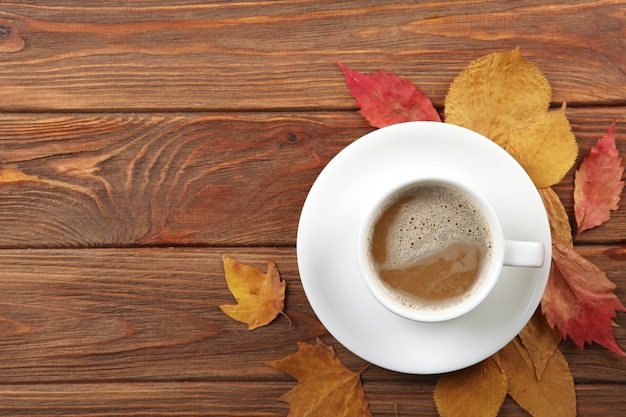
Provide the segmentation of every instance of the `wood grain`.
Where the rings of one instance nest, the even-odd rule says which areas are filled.
[[[335,346],[340,357],[351,369],[362,369],[366,363],[346,350],[331,337],[317,319],[306,298],[299,279],[294,249],[258,248],[191,248],[135,249],[0,250],[0,291],[3,295],[0,305],[0,375],[3,383],[99,382],[132,381],[136,382],[201,380],[256,381],[280,379],[276,370],[267,366],[266,362],[280,358],[296,350],[298,341],[313,342],[316,336]],[[292,328],[284,317],[280,317],[270,325],[251,332],[247,331],[246,325],[232,320],[221,312],[219,305],[236,303],[225,285],[221,254],[226,254],[242,262],[265,270],[269,257],[275,261],[288,287],[285,312],[293,322]],[[584,383],[605,382],[626,384],[626,377],[615,362],[625,360],[594,344],[582,352],[567,340],[561,346],[577,379]],[[587,246],[580,249],[584,255],[606,271],[608,276],[619,286],[617,295],[626,303],[626,268],[623,261],[612,256],[613,247]],[[365,372],[368,381],[432,381],[432,377],[402,375],[372,367]],[[626,346],[626,329],[617,326],[614,331],[619,345]],[[621,314],[617,324],[624,320]]]
[[[90,1],[22,0],[0,3],[0,353],[0,414],[39,416],[286,416],[290,407],[277,399],[296,384],[294,379],[265,364],[295,351],[299,341],[312,342],[318,337],[335,348],[340,359],[354,371],[367,364],[346,349],[321,325],[305,296],[298,273],[295,246],[298,217],[309,188],[323,167],[348,144],[372,129],[357,112],[336,61],[363,73],[384,69],[409,78],[431,97],[441,112],[450,81],[471,61],[489,53],[509,51],[516,47],[545,74],[553,88],[553,107],[567,101],[567,113],[581,149],[575,168],[597,140],[617,121],[617,149],[626,156],[626,0],[561,0],[449,1],[443,2],[292,0],[244,2],[189,0]],[[281,316],[270,325],[251,332],[222,313],[218,305],[235,303],[224,282],[221,254],[262,269],[272,257],[288,285],[286,311],[294,326]],[[559,344],[575,377],[579,417],[625,416],[626,360],[595,344],[580,351],[570,340]],[[403,375],[369,365],[361,377],[374,416],[435,416],[432,394],[438,376]],[[626,213],[622,208],[606,224],[576,237],[576,249],[599,266],[617,286],[616,295],[626,304]],[[572,218],[573,168],[555,189]],[[520,417],[529,415],[507,397],[499,415]],[[619,313],[614,330],[618,345],[625,347],[624,313]]]
[[[56,3],[40,0],[36,2],[17,1],[3,4],[0,10],[0,51],[7,59],[0,60],[1,111],[185,110],[346,109],[354,107],[335,62],[340,61],[360,71],[369,72],[384,68],[412,79],[440,106],[451,81],[470,61],[490,52],[510,50],[518,46],[545,73],[555,89],[554,101],[575,104],[626,104],[626,59],[621,41],[626,35],[626,19],[623,1],[477,1],[469,5],[462,1],[416,3],[365,1],[357,3],[310,0],[270,2],[168,2],[167,6],[152,2],[134,2],[133,7],[106,1]]]
[[[295,386],[294,379],[265,364],[294,352],[298,341],[313,342],[317,336],[335,348],[341,360],[353,370],[362,369],[366,363],[342,347],[321,325],[309,306],[299,281],[294,249],[268,248],[192,248],[134,249],[0,250],[0,291],[3,295],[0,306],[0,393],[3,399],[0,412],[12,415],[204,415],[215,416],[236,415],[273,416],[286,415],[287,405],[278,401],[279,396]],[[223,252],[262,270],[271,254],[288,286],[286,312],[294,322],[292,328],[282,316],[266,327],[249,332],[244,324],[231,320],[219,310],[218,305],[234,303],[226,289],[221,262]],[[603,416],[618,416],[623,408],[622,395],[626,380],[619,364],[625,360],[595,345],[582,351],[566,341],[560,345],[575,376],[580,416],[594,416],[603,409]],[[430,400],[437,376],[404,375],[371,366],[363,374],[364,387],[374,415],[407,416],[433,416],[434,405]],[[626,303],[626,273],[623,261],[608,255],[615,247],[579,247],[584,255],[606,270],[619,286],[618,295]],[[515,403],[507,399],[502,415],[519,416],[526,415]],[[625,327],[616,327],[615,332],[618,344],[626,345]],[[616,322],[623,324],[623,313]]]
[[[283,417],[287,415],[289,405],[276,399],[293,387],[293,381],[266,381],[260,384],[253,382],[213,382],[191,381],[185,382],[79,384],[12,386],[0,385],[0,394],[3,398],[0,408],[0,413],[6,415],[51,416],[77,416],[108,417],[113,415],[194,417],[195,416],[222,417],[226,416]],[[437,414],[431,399],[433,386],[422,384],[389,384],[385,388],[365,382],[364,386],[373,416],[433,417]],[[624,409],[618,394],[611,385],[577,385],[578,417],[622,417]],[[511,417],[528,417],[527,413],[507,397],[499,415]]]
[[[352,141],[373,129],[355,112],[317,112],[313,113],[199,114],[0,114],[0,230],[0,248],[107,247],[189,245],[294,246],[301,207],[314,180],[329,160]],[[626,155],[625,107],[569,109],[568,114],[581,147],[577,167],[597,139],[604,135],[613,121],[618,120],[617,143],[621,153]],[[577,240],[581,243],[625,243],[626,211],[618,210],[604,226],[584,233]],[[569,214],[573,219],[573,169],[556,188]]]

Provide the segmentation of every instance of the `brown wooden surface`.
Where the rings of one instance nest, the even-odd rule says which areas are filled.
[[[175,1],[97,2],[40,0],[0,2],[0,365],[0,415],[189,416],[287,416],[289,406],[278,400],[296,381],[265,364],[295,351],[298,341],[312,342],[317,337],[334,346],[343,362],[355,371],[366,364],[341,346],[320,324],[302,292],[296,261],[295,242],[299,211],[311,184],[328,161],[351,141],[372,130],[356,111],[336,61],[363,72],[385,69],[407,77],[425,91],[440,109],[451,79],[470,61],[488,53],[521,47],[524,56],[539,66],[552,84],[555,107],[566,100],[568,116],[581,148],[578,162],[616,120],[619,151],[626,156],[626,1],[553,1],[340,2],[314,1],[236,2]],[[252,332],[224,315],[217,306],[233,302],[223,279],[222,253],[264,270],[268,257],[274,259],[288,285],[286,308],[294,327],[283,318]],[[575,376],[579,416],[626,416],[626,360],[594,344],[581,351],[567,340],[560,345]],[[364,387],[374,416],[436,416],[431,396],[437,376],[403,375],[371,366],[363,373]],[[618,286],[617,295],[626,304],[626,210],[622,209],[604,226],[584,233],[577,241],[577,249],[603,269]],[[573,171],[555,188],[572,216]],[[500,416],[528,415],[507,398]],[[615,327],[617,342],[626,350],[626,329]],[[624,327],[624,313],[616,321]]]

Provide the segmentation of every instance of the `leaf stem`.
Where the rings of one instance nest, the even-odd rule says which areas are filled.
[[[291,328],[293,327],[293,323],[289,316],[287,314],[282,311],[278,312],[288,320],[289,324],[290,329]]]

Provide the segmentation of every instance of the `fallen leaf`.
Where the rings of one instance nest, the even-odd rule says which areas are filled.
[[[434,393],[435,404],[441,417],[455,417],[459,416],[470,417],[485,417],[496,416],[505,398],[507,391],[507,377],[500,369],[491,357],[475,365],[456,372],[444,374],[439,377]]]
[[[540,309],[537,309],[532,318],[522,330],[519,334],[520,340],[527,352],[534,366],[537,380],[541,380],[549,361],[554,354],[558,345],[562,339],[558,330],[550,327]]]
[[[537,67],[522,58],[518,48],[509,53],[494,53],[478,59],[469,64],[452,82],[445,99],[445,121],[471,129],[491,139],[512,154],[527,172],[538,188],[549,187],[559,182],[575,162],[578,151],[578,147],[565,113],[564,105],[559,111],[549,111],[551,96],[551,88],[546,78]]]
[[[574,189],[574,209],[577,226],[577,233],[599,226],[610,219],[610,211],[618,209],[618,205],[625,182],[621,180],[624,168],[621,164],[622,160],[615,144],[615,123],[613,123],[607,134],[592,147],[589,154],[582,162],[575,174]]]
[[[558,328],[563,338],[570,337],[579,348],[583,349],[586,343],[597,343],[607,348],[621,356],[626,356],[625,352],[620,349],[615,340],[612,325],[612,319],[616,317],[616,311],[626,311],[624,306],[614,293],[616,285],[610,281],[602,270],[579,254],[572,248],[553,241],[552,262],[549,280],[541,302],[541,307],[550,326]]]
[[[556,193],[551,187],[538,189],[540,195],[547,212],[550,225],[552,240],[571,247],[573,246],[572,230],[569,221],[569,217],[560,199]]]
[[[317,343],[314,345],[298,342],[298,351],[282,359],[270,362],[270,365],[292,376],[298,380],[297,386],[279,398],[291,404],[288,416],[293,417],[305,416],[310,417],[371,417],[360,379],[361,372],[353,372],[344,365],[336,355],[333,348],[324,344],[321,340],[317,339]]]
[[[565,104],[558,111],[544,112],[537,114],[532,120],[528,120],[528,124],[518,124],[503,136],[506,142],[505,148],[520,164],[526,171],[535,184],[537,188],[549,187],[560,182],[565,175],[575,163],[578,152],[578,146],[565,113]]]
[[[445,121],[471,129],[491,139],[504,148],[506,145],[506,135],[511,128],[532,120],[539,114],[548,111],[551,99],[551,88],[549,82],[537,67],[521,57],[520,50],[517,48],[509,53],[494,53],[480,58],[472,62],[455,78],[450,86],[445,99]]]
[[[281,280],[275,263],[268,260],[268,271],[264,274],[260,270],[242,264],[224,255],[223,261],[227,285],[237,301],[238,305],[221,305],[220,307],[225,314],[234,319],[248,324],[248,331],[268,324],[276,318],[278,314],[283,314],[286,282]]]
[[[502,370],[506,373],[508,381],[508,393],[519,405],[533,416],[540,417],[576,417],[576,396],[573,378],[566,359],[557,348],[548,361],[541,380],[537,379],[533,362],[521,341],[517,337],[495,355],[496,361]]]
[[[382,70],[369,74],[362,74],[347,67],[341,63],[337,63],[344,75],[350,94],[356,101],[360,108],[360,112],[373,127],[382,127],[408,121],[441,121],[439,116],[430,99],[407,79],[402,79],[393,73],[387,73]]]

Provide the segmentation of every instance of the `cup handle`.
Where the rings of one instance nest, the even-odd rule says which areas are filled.
[[[545,252],[543,243],[537,242],[519,241],[505,240],[504,260],[503,265],[507,266],[530,267],[542,267],[544,263]]]

